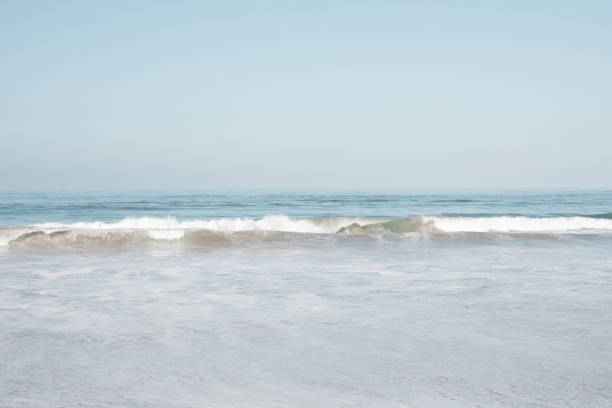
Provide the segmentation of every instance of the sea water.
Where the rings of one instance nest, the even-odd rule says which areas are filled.
[[[0,407],[578,407],[612,407],[612,191],[430,191],[276,192],[248,191],[236,192],[0,192]]]

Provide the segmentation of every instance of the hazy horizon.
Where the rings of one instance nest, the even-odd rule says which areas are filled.
[[[211,190],[542,189],[612,189],[612,107],[611,2],[516,2],[504,5],[475,2],[366,2],[242,3],[156,2],[54,3],[8,1],[0,4],[0,122],[0,190],[99,190],[110,189]]]

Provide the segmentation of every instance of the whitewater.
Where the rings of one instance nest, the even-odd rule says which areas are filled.
[[[51,248],[78,244],[91,246],[109,244],[145,244],[148,240],[174,240],[220,237],[228,237],[230,233],[253,232],[241,237],[256,239],[264,235],[258,235],[254,232],[281,232],[295,234],[277,235],[277,239],[294,239],[307,238],[302,234],[375,234],[385,236],[392,234],[396,238],[420,233],[422,237],[432,237],[455,233],[456,237],[466,236],[459,233],[489,233],[493,239],[503,234],[523,233],[544,234],[597,234],[606,235],[612,233],[612,219],[581,217],[560,217],[544,218],[522,217],[448,217],[420,216],[394,219],[337,217],[304,219],[293,218],[283,215],[270,215],[260,219],[246,218],[223,218],[215,220],[190,220],[180,221],[173,217],[161,218],[144,217],[136,218],[126,218],[117,222],[104,222],[48,223],[0,228],[0,246],[26,246],[46,243]]]
[[[330,192],[226,191],[114,191],[0,192],[0,407],[7,407],[350,407],[609,407],[612,403],[612,192],[595,190],[565,191],[371,191]]]

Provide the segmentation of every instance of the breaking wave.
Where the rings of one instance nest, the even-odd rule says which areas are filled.
[[[207,220],[178,220],[172,217],[164,218],[143,217],[139,218],[126,218],[117,222],[44,223],[26,226],[0,228],[0,246],[19,247],[36,247],[89,246],[93,245],[114,246],[137,245],[154,241],[177,241],[191,245],[217,246],[239,242],[281,241],[295,239],[322,239],[326,237],[368,236],[385,237],[448,235],[467,236],[494,234],[612,234],[612,219],[605,217],[555,217],[545,218],[501,216],[497,217],[461,217],[419,216],[403,218],[363,218],[340,217],[318,218],[292,218],[282,215],[271,215],[260,219],[248,218],[227,218]]]

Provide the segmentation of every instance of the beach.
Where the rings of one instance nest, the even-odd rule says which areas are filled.
[[[603,191],[571,192],[511,192],[363,193],[44,193],[6,193],[0,196],[3,245],[0,249],[0,406],[249,407],[258,406],[385,407],[517,407],[608,407],[612,394],[612,226],[605,208],[611,193]]]

